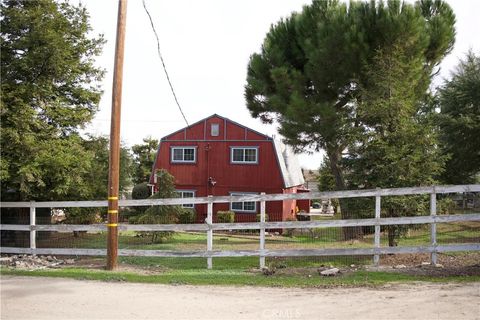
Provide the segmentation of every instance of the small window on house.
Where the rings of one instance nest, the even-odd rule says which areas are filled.
[[[171,162],[176,163],[195,163],[196,161],[196,147],[171,147]]]
[[[258,163],[258,147],[232,147],[231,150],[231,163],[239,164],[244,163],[254,164]]]
[[[211,136],[219,136],[219,124],[211,124]]]
[[[179,197],[183,199],[184,198],[194,198],[195,196],[195,191],[189,190],[176,190],[177,193]],[[194,208],[194,204],[182,204],[182,207],[187,208]]]
[[[230,210],[236,212],[252,212],[252,213],[257,211],[256,204],[256,202],[252,201],[245,201],[243,202],[231,202],[230,205]],[[251,195],[254,193],[241,193],[233,192],[229,194],[233,196]]]

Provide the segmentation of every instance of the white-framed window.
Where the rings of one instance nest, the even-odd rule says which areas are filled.
[[[211,124],[211,136],[219,136],[219,124]]]
[[[178,194],[179,198],[194,198],[195,196],[195,191],[193,190],[176,190],[177,194]],[[182,207],[187,208],[194,208],[194,204],[182,204]]]
[[[257,211],[257,206],[256,202],[252,201],[245,201],[243,202],[231,202],[230,205],[230,210],[236,212],[249,212],[256,213]],[[257,193],[231,192],[230,191],[230,195],[233,196],[251,195]]]
[[[196,151],[197,147],[185,146],[178,147],[174,146],[176,147],[171,147],[171,162],[174,163],[195,163],[196,161]]]
[[[258,162],[258,147],[231,147],[231,163],[238,164],[257,164]]]

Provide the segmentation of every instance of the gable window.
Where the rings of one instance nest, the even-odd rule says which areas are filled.
[[[196,161],[196,147],[171,147],[171,162],[174,163],[195,163]]]
[[[211,124],[211,136],[219,136],[219,124]]]
[[[238,164],[257,164],[258,162],[258,147],[231,147],[231,163]]]
[[[195,196],[195,191],[191,190],[176,190],[177,193],[179,198],[194,198]],[[185,208],[194,208],[194,204],[182,204],[182,207]]]
[[[257,212],[257,209],[256,202],[252,201],[245,201],[243,202],[231,202],[230,205],[230,210],[236,212]],[[233,196],[251,195],[255,193],[249,193],[231,192],[230,195]]]

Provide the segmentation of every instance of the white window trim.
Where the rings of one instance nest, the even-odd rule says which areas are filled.
[[[259,162],[259,147],[257,146],[231,146],[230,149],[230,163],[233,164],[258,164]],[[233,158],[234,150],[237,149],[241,149],[243,150],[252,149],[256,150],[256,157],[255,161],[234,161],[234,156]],[[244,157],[245,159],[245,155],[244,153]]]
[[[234,203],[242,203],[242,210],[234,209],[233,209],[232,205],[234,202],[231,202],[230,203],[230,211],[246,213],[257,213],[257,202],[253,201],[244,201],[240,202],[236,202]],[[230,196],[238,196],[251,195],[255,195],[259,193],[249,192],[230,192]],[[253,202],[254,206],[254,209],[252,210],[244,210],[244,203],[247,202]]]
[[[197,146],[171,146],[170,149],[170,157],[171,163],[196,163],[197,157]],[[181,150],[189,149],[193,149],[194,151],[194,157],[193,161],[191,160],[174,160],[174,150],[177,149],[183,149]],[[184,156],[184,151],[183,153],[183,158]]]
[[[186,199],[183,195],[184,191],[185,192],[193,193],[193,198],[195,198],[196,194],[196,190],[192,190],[176,189],[176,192],[181,194],[181,197],[179,198]],[[195,206],[192,202],[192,204],[184,204],[180,205],[184,208],[188,208],[191,209],[195,208]],[[187,197],[187,199],[189,198],[191,197]]]

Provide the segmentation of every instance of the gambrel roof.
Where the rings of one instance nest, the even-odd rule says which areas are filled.
[[[216,118],[224,123],[226,129],[228,123],[231,128],[235,128],[238,136],[238,132],[242,132],[242,141],[250,141],[254,140],[271,141],[283,179],[285,188],[303,185],[304,181],[302,172],[296,156],[291,147],[284,144],[280,141],[247,127],[227,118],[221,116],[217,114],[213,114],[188,126],[178,130],[165,136],[161,140],[157,152],[157,158],[162,143],[176,141],[206,141],[206,124],[209,119]],[[237,136],[234,140],[225,129],[223,141],[239,141]],[[157,159],[155,159],[152,169],[152,175],[150,181],[153,181],[153,176]]]

